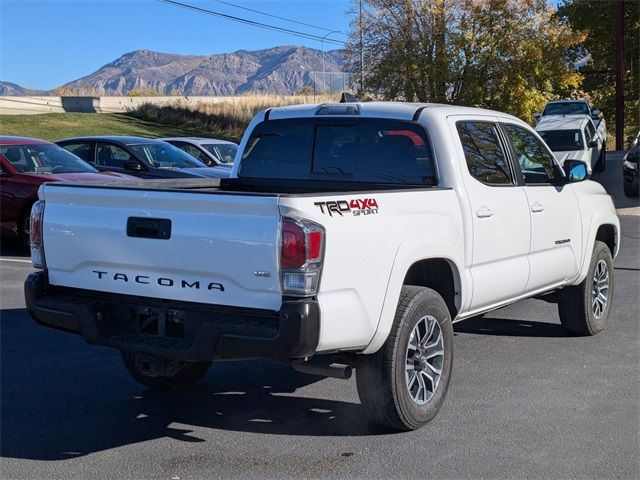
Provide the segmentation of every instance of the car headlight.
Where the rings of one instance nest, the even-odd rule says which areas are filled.
[[[630,162],[624,159],[623,166],[629,169],[636,170],[637,168],[637,164],[635,163]]]

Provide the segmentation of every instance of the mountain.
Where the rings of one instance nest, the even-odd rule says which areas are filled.
[[[30,89],[26,88],[14,83],[4,81],[0,81],[0,95],[14,96],[35,95],[48,95],[49,92],[37,90]]]
[[[299,91],[304,87],[313,85],[313,72],[320,72],[315,75],[317,88],[322,90],[322,54],[320,50],[297,46],[281,46],[257,51],[240,50],[232,53],[196,56],[165,53],[146,50],[139,50],[125,54],[91,74],[62,86],[73,91],[83,91],[98,95],[125,95],[133,89],[152,90],[162,95],[237,95],[252,92],[279,94],[291,94]],[[325,51],[325,72],[339,72],[342,68],[341,50]],[[331,77],[341,87],[343,78],[327,75],[327,85]]]

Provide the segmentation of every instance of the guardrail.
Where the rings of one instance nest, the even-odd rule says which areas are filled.
[[[242,101],[246,97],[236,96],[155,96],[148,97],[106,96],[94,97],[90,96],[0,96],[0,115],[16,115],[75,112],[113,113],[126,112],[135,109],[144,103],[152,103],[158,105],[170,105],[178,102],[184,107],[195,107],[199,104]]]

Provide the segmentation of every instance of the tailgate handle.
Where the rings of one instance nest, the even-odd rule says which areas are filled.
[[[171,235],[171,219],[165,219],[142,217],[129,217],[127,221],[127,236],[131,237],[135,237],[155,239],[170,239]]]

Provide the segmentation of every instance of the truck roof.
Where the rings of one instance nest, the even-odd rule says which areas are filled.
[[[308,104],[277,107],[270,109],[269,119],[277,119],[311,117],[318,116],[343,117],[351,117],[355,115],[371,118],[390,118],[404,120],[415,120],[417,114],[423,113],[443,117],[454,115],[469,114],[506,117],[521,122],[518,118],[499,112],[480,108],[434,103],[423,103],[376,101],[374,102],[332,103],[316,104]],[[355,106],[357,113],[347,113],[349,108],[353,111]],[[322,113],[324,107],[326,113]]]
[[[588,115],[569,115],[567,116],[557,115],[548,116],[542,117],[540,121],[536,127],[536,131],[563,130],[574,130],[583,128],[590,119]]]

